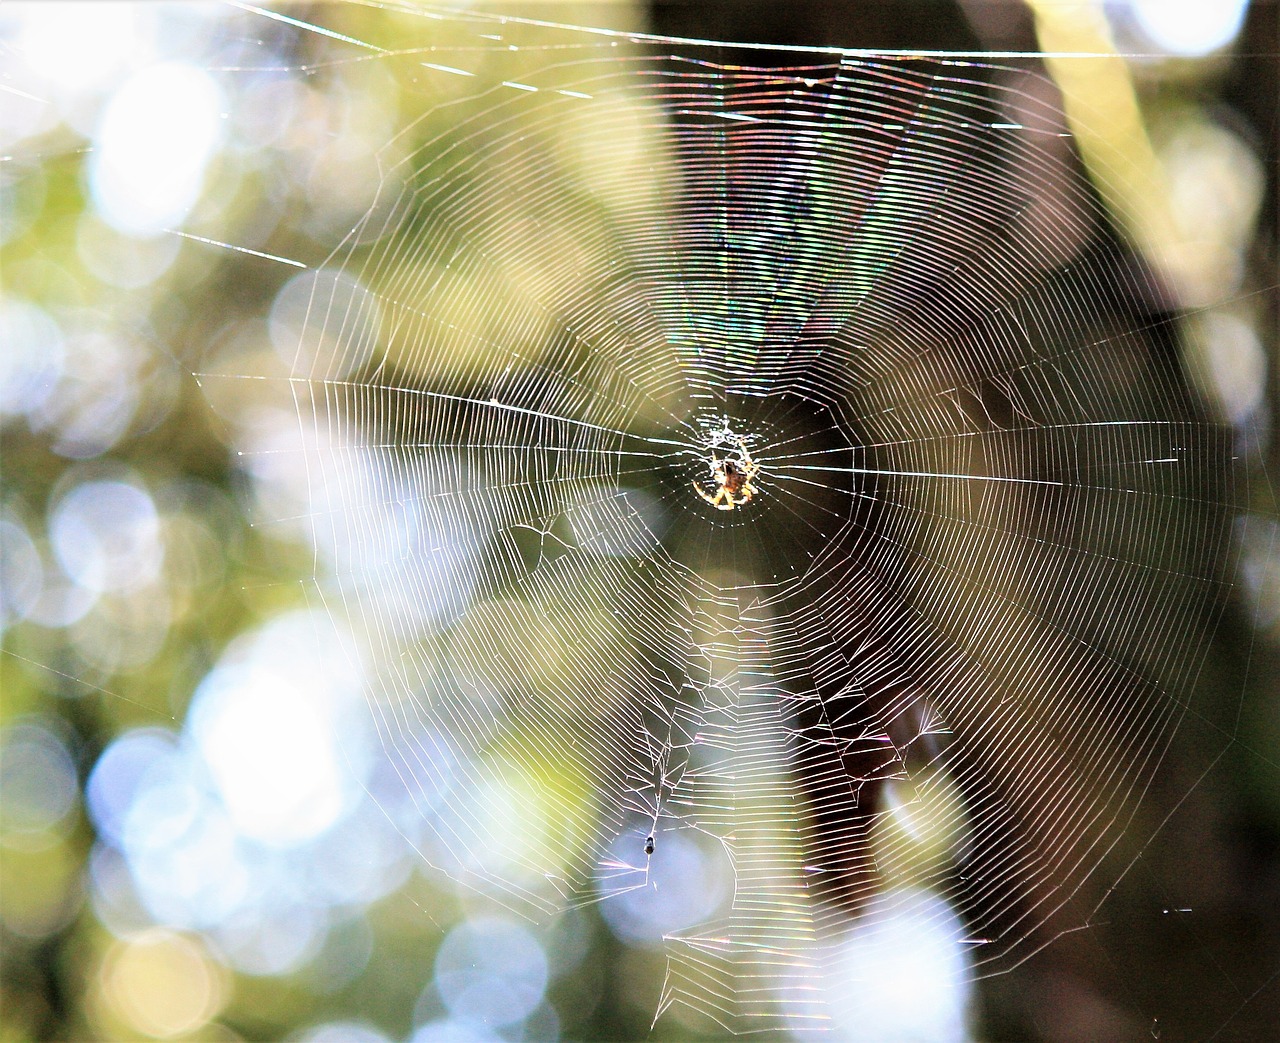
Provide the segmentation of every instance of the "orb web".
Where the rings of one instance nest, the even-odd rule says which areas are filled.
[[[665,860],[700,858],[697,873],[669,872],[658,937],[669,959],[660,1008],[683,1003],[735,1031],[827,1024],[849,924],[873,925],[909,905],[964,948],[963,975],[995,974],[1084,922],[1132,853],[1125,838],[1176,728],[1221,599],[1231,481],[1229,433],[1207,420],[1186,389],[1159,288],[1118,242],[1077,160],[1050,91],[1029,60],[797,51],[788,69],[724,64],[717,46],[455,15],[418,17],[370,55],[417,105],[379,155],[379,195],[316,282],[288,385],[297,414],[323,601],[369,652],[369,698],[385,753],[415,807],[410,833],[432,865],[527,915],[651,894]]]

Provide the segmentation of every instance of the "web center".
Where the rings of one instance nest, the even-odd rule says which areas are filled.
[[[702,477],[691,481],[692,488],[705,501],[718,510],[728,511],[747,506],[759,492],[754,482],[761,469],[760,464],[751,454],[747,438],[732,431],[727,424],[722,429],[712,432],[709,438],[705,458],[705,470]]]

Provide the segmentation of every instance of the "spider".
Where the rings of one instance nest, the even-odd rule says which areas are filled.
[[[738,439],[739,452],[737,460],[727,456],[720,460],[712,453],[709,463],[712,478],[715,484],[715,493],[708,492],[696,482],[692,483],[695,490],[701,497],[717,509],[727,511],[748,503],[758,490],[752,485],[752,480],[758,473],[761,467],[752,460],[743,440]]]

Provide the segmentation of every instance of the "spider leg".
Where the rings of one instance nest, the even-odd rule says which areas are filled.
[[[708,493],[695,482],[692,482],[693,489],[705,500],[714,506],[718,506],[718,501],[723,490],[719,490],[715,496]]]

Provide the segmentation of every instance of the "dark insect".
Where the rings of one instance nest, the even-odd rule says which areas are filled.
[[[655,848],[654,836],[648,836],[645,841],[644,851],[646,855],[653,855]]]

